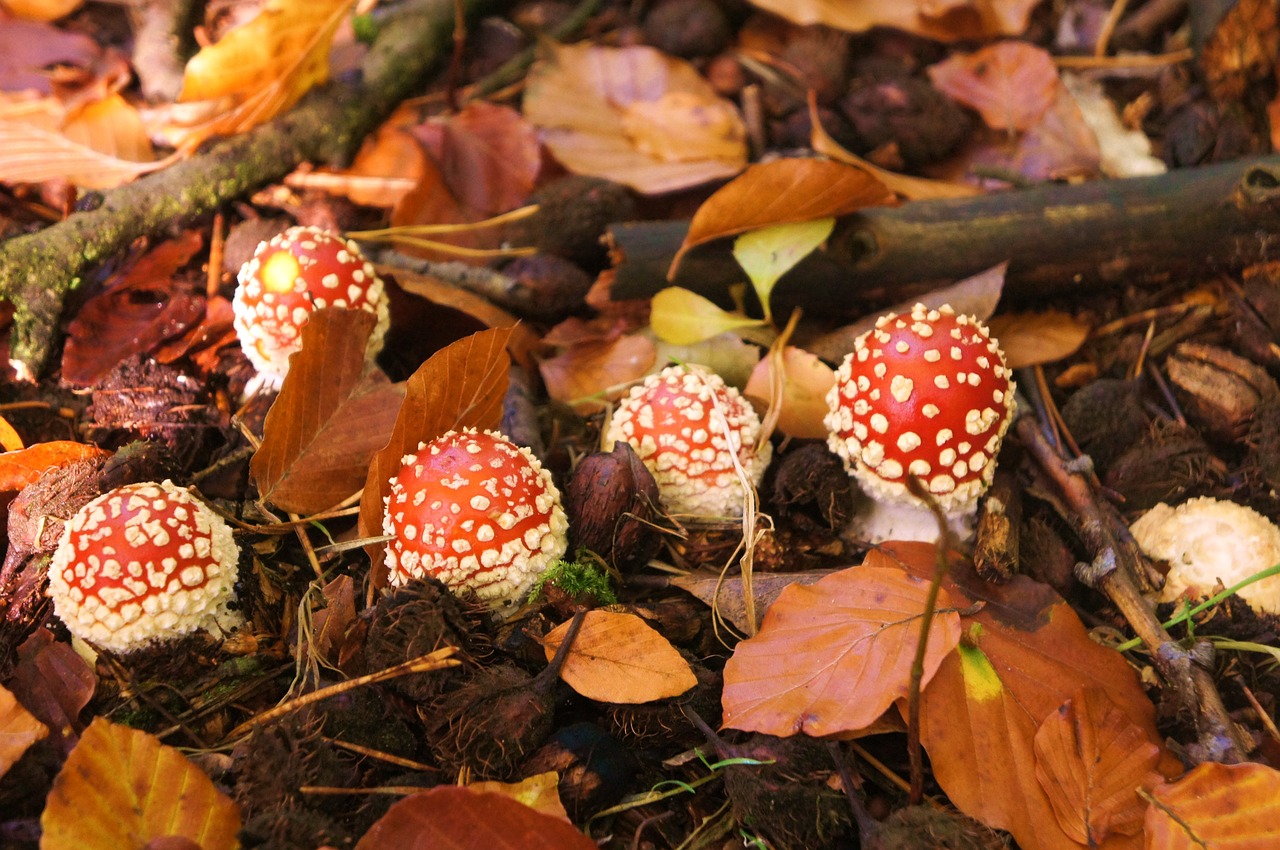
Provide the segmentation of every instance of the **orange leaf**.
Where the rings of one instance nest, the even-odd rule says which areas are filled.
[[[399,850],[561,850],[596,850],[596,844],[564,820],[535,810],[503,794],[479,792],[456,786],[440,786],[409,797],[393,805],[382,818],[373,825],[357,844],[355,850],[383,850],[390,847]]]
[[[595,701],[618,704],[636,704],[677,696],[696,686],[697,680],[689,664],[670,642],[636,615],[593,610],[585,613],[580,630],[561,670],[561,678],[580,694]],[[545,635],[544,647],[548,661],[554,656],[572,622],[567,621]]]
[[[21,436],[3,416],[0,416],[0,448],[6,453],[14,453],[22,451],[25,447]]]
[[[1058,72],[1051,55],[1042,48],[1020,41],[1004,41],[968,54],[955,54],[946,60],[927,68],[930,78],[936,88],[958,101],[977,110],[990,128],[998,130],[1028,130],[1036,124],[1056,97],[1059,81]]]
[[[52,441],[37,444],[19,451],[10,451],[0,455],[0,492],[16,492],[31,484],[47,471],[87,458],[105,456],[109,453],[93,445],[69,441]]]
[[[535,129],[521,114],[510,108],[482,101],[473,101],[457,113],[444,119],[434,119],[412,130],[437,163],[446,185],[463,204],[487,217],[511,210],[524,203],[534,186],[541,164],[541,153]]]
[[[433,355],[406,382],[406,394],[387,445],[376,454],[370,464],[362,495],[359,528],[362,537],[381,536],[384,499],[389,495],[391,478],[399,472],[402,456],[417,450],[419,443],[431,440],[450,430],[463,428],[496,429],[500,423],[511,361],[506,349],[512,334],[511,327],[483,331],[457,341]],[[382,544],[371,544],[365,548],[374,564],[371,576],[374,587],[382,587],[386,581]]]
[[[1263,764],[1251,763],[1230,765],[1206,762],[1197,766],[1176,782],[1159,785],[1152,790],[1153,801],[1147,811],[1144,826],[1147,850],[1268,850],[1277,846],[1280,820],[1280,772]]]
[[[828,430],[824,423],[828,408],[826,397],[835,382],[834,371],[813,354],[793,346],[786,346],[782,353],[782,391],[777,427],[783,434],[800,439],[826,439]],[[770,387],[773,375],[774,357],[768,356],[761,359],[752,372],[743,392],[760,411],[768,408],[771,396]]]
[[[860,730],[874,723],[894,702],[907,694],[911,668],[918,642],[928,583],[869,555],[863,566],[842,570],[811,585],[787,586],[766,614],[758,634],[738,644],[724,671],[723,722],[726,727],[783,736],[801,733],[817,736]],[[950,607],[946,592],[939,593],[925,657],[924,682],[928,682],[960,639],[960,617]]]
[[[143,847],[157,838],[178,837],[187,839],[205,850],[230,850],[238,846],[239,814],[235,803],[215,788],[211,780],[176,749],[161,744],[154,736],[97,717],[87,729],[56,778],[41,818],[41,850],[116,850],[127,847]]]
[[[1131,836],[1141,831],[1146,805],[1137,793],[1161,778],[1153,772],[1160,757],[1160,748],[1148,740],[1146,734],[1113,705],[1102,690],[1086,687],[1043,721],[1034,738],[1037,777],[1048,796],[1062,831],[1080,843],[1095,847],[1113,832]]]
[[[30,746],[48,735],[48,728],[23,707],[9,690],[0,686],[0,778],[5,774]]]
[[[380,370],[366,367],[366,345],[375,322],[374,314],[359,310],[327,309],[314,312],[302,329],[302,350],[290,359],[290,369],[264,423],[263,440],[249,467],[263,499],[285,510],[303,515],[320,512],[337,504],[363,487],[372,456],[387,442],[404,395],[404,385],[392,385]]]
[[[509,797],[534,810],[543,814],[569,821],[569,816],[560,798],[558,788],[559,776],[554,770],[530,776],[518,782],[508,783],[497,781],[478,781],[469,783],[466,787],[473,792],[484,792],[497,794]]]
[[[657,355],[653,341],[645,336],[623,335],[614,339],[576,344],[557,355],[539,362],[539,370],[546,385],[548,394],[553,400],[579,405],[580,409],[598,408],[603,406],[603,401],[596,398],[612,387],[617,387],[642,377],[652,369]]]
[[[989,320],[987,326],[1005,354],[1007,365],[1012,369],[1055,362],[1073,354],[1088,337],[1090,330],[1088,325],[1063,311],[1049,310],[1036,313],[1002,314]]]
[[[939,3],[916,0],[782,0],[752,0],[753,4],[796,23],[806,25],[820,23],[836,29],[859,32],[878,26],[902,30],[942,41],[989,38],[1001,35],[1018,35],[1025,29],[1028,16],[1039,0],[955,0]]]
[[[822,159],[780,159],[772,162],[754,165],[710,196],[695,213],[683,242],[673,261],[668,278],[673,278],[683,255],[692,248],[713,240],[772,225],[845,215],[866,207],[896,203],[893,193],[877,179],[860,168]]]

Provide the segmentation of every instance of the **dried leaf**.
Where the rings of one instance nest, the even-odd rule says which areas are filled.
[[[733,255],[748,276],[760,302],[764,307],[766,318],[772,315],[770,305],[771,292],[782,275],[823,244],[834,228],[835,219],[830,217],[806,221],[767,226],[743,233],[734,242]]]
[[[109,453],[93,445],[71,441],[53,441],[39,444],[17,451],[7,451],[0,455],[0,493],[16,493],[48,471],[86,458],[105,456]]]
[[[55,130],[11,118],[0,119],[0,182],[31,183],[62,179],[87,189],[108,189],[170,164],[173,158],[153,162],[148,144],[143,151],[138,148],[147,140],[135,113],[118,95],[113,95],[99,106],[86,110],[80,119]],[[132,153],[136,158],[125,158],[101,149]],[[117,112],[107,112],[113,103],[117,105]],[[131,136],[130,129],[136,130],[139,135]]]
[[[682,287],[666,287],[654,295],[651,302],[650,325],[654,333],[663,341],[679,345],[694,344],[726,332],[749,327],[761,327],[766,324],[763,320],[751,318],[740,313],[726,311],[705,297]]]
[[[581,410],[589,410],[603,406],[605,391],[623,386],[642,377],[654,368],[656,354],[653,341],[647,337],[635,335],[622,335],[608,340],[575,344],[555,356],[538,362],[539,370],[551,399],[576,406]]]
[[[1070,93],[1063,84],[1059,83],[1054,99],[1035,125],[1022,137],[1005,165],[1031,181],[1082,179],[1097,177],[1100,173],[1101,155],[1097,139]]]
[[[697,680],[689,664],[668,640],[634,614],[592,610],[585,613],[580,629],[561,670],[560,677],[578,693],[594,701],[616,704],[636,704],[678,696],[696,685]],[[572,622],[567,621],[546,634],[543,643],[548,661],[554,656]]]
[[[1148,740],[1145,732],[1131,722],[1099,688],[1084,688],[1043,721],[1035,735],[1036,774],[1049,799],[1062,831],[1083,845],[1098,846],[1113,832],[1132,836],[1140,833],[1146,805],[1138,793],[1161,779],[1154,770],[1160,758],[1160,748]]]
[[[671,584],[695,596],[743,633],[750,633],[743,600],[742,580],[740,575],[727,576],[723,578],[695,573],[675,576],[669,580]],[[759,573],[752,578],[752,588],[758,622],[784,589],[793,584],[812,584],[835,573],[831,570],[811,570],[797,573]],[[758,629],[760,623],[750,624]]]
[[[55,641],[51,632],[44,628],[35,630],[18,648],[18,663],[8,684],[17,699],[38,719],[52,730],[56,730],[64,752],[69,752],[77,741],[81,725],[78,716],[94,695],[97,681],[94,671],[68,644]]]
[[[510,327],[483,331],[453,343],[430,358],[407,381],[406,394],[387,445],[376,454],[369,466],[361,501],[359,528],[362,537],[381,536],[384,500],[390,492],[390,479],[399,472],[402,456],[417,450],[418,445],[450,430],[463,428],[494,429],[500,424],[510,362],[506,349],[512,334]],[[371,577],[374,587],[385,586],[386,578],[382,544],[372,544],[365,548],[374,564]]]
[[[0,5],[4,9],[21,19],[40,21],[52,21],[64,17],[79,8],[84,0],[3,0]]]
[[[786,436],[802,439],[826,439],[828,432],[824,419],[828,411],[826,396],[835,383],[834,370],[823,361],[809,352],[793,346],[786,346],[782,352],[782,392],[777,427]],[[762,411],[769,407],[774,358],[766,356],[759,361],[744,389],[744,393],[758,410]]]
[[[1090,330],[1089,326],[1069,314],[1060,311],[1050,310],[1037,313],[1011,313],[993,317],[987,324],[992,335],[999,343],[1009,367],[1013,369],[1056,362],[1073,354],[1088,337]]]
[[[295,171],[283,180],[287,186],[297,189],[317,189],[348,198],[358,204],[392,209],[420,181],[424,170],[423,161],[426,155],[419,143],[406,128],[384,125],[366,139],[349,168],[341,170],[327,168]]]
[[[558,160],[572,172],[608,178],[647,194],[670,192],[735,175],[747,162],[746,130],[735,108],[719,96],[691,65],[646,46],[611,48],[585,44],[551,47],[550,57],[536,61],[530,71],[523,105],[526,118],[542,130],[544,142]]]
[[[326,605],[313,613],[310,634],[316,654],[336,667],[341,667],[346,659],[350,646],[353,642],[350,638],[351,630],[357,621],[357,613],[354,594],[354,582],[350,575],[341,575],[325,584],[321,591]]]
[[[322,512],[349,497],[364,485],[372,456],[387,443],[404,396],[404,385],[393,385],[380,370],[366,366],[366,346],[376,318],[363,310],[325,309],[313,313],[302,329],[302,350],[290,358],[290,368],[279,394],[266,417],[261,445],[251,460],[250,471],[262,498],[284,510],[303,515]]]
[[[14,453],[22,451],[25,447],[21,436],[5,418],[0,415],[0,448],[5,453]]]
[[[862,566],[845,569],[812,585],[790,585],[766,613],[758,634],[738,644],[725,667],[723,701],[725,727],[783,736],[801,733],[818,736],[861,730],[876,721],[895,701],[906,696],[929,583],[872,556]],[[944,591],[939,596],[926,652],[923,681],[927,683],[960,639],[960,619]]]
[[[41,818],[41,850],[116,850],[127,847],[144,847],[151,841],[167,837],[185,838],[205,850],[231,850],[238,846],[239,812],[234,802],[217,790],[209,778],[177,750],[161,744],[154,736],[98,718],[91,723],[55,780]]]
[[[0,687],[0,777],[4,776],[30,746],[48,735],[49,729],[22,706],[10,690]]]
[[[1259,763],[1227,764],[1203,762],[1176,782],[1158,785],[1151,791],[1153,799],[1145,817],[1146,850],[1267,850],[1276,846],[1280,821],[1280,772]]]
[[[1035,126],[1054,100],[1059,86],[1058,72],[1051,55],[1042,48],[1023,41],[1004,41],[968,54],[958,53],[928,68],[929,76],[935,87],[955,100],[977,110],[991,129],[1025,131]]]
[[[824,24],[833,28],[859,33],[873,27],[891,27],[941,41],[985,39],[1003,35],[1018,35],[1024,30],[1031,10],[1038,4],[1038,0],[953,0],[941,3],[924,0],[860,0],[854,3],[843,0],[752,0],[752,4],[798,24]]]
[[[1237,103],[1243,98],[1250,83],[1262,79],[1271,73],[1280,44],[1280,28],[1277,24],[1277,5],[1271,0],[1241,0],[1230,5],[1207,40],[1200,54],[1200,62],[1209,84],[1210,91],[1217,100],[1224,103]]]
[[[462,204],[478,213],[477,219],[509,211],[524,204],[533,189],[541,164],[540,147],[535,129],[520,113],[508,107],[481,101],[472,101],[459,112],[445,118],[433,119],[413,131],[435,161],[449,190]]]
[[[51,75],[44,69],[56,65],[89,66],[99,57],[101,50],[93,39],[83,34],[66,32],[43,22],[8,20],[0,28],[0,91],[34,91],[42,95],[51,93]]]
[[[769,226],[845,215],[866,207],[896,203],[891,191],[864,170],[840,163],[815,158],[797,159],[792,158],[754,165],[710,196],[695,213],[683,242],[673,261],[668,277],[673,277],[684,254],[692,248],[710,241]]]
[[[457,786],[439,786],[406,798],[393,805],[382,818],[373,825],[357,844],[355,850],[383,850],[388,847],[404,850],[596,850],[596,844],[563,819],[534,810],[504,794],[480,792]]]
[[[478,781],[470,783],[465,787],[474,792],[487,792],[509,797],[539,813],[569,821],[569,816],[559,796],[559,776],[554,770],[530,776],[518,782],[510,783],[495,781]]]

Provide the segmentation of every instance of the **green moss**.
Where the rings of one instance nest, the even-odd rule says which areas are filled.
[[[530,600],[538,598],[549,584],[572,598],[592,597],[600,604],[613,604],[618,600],[610,584],[608,575],[598,563],[580,557],[573,561],[559,560],[550,566],[530,592]]]

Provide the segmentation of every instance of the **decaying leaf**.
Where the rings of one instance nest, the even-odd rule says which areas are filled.
[[[375,823],[356,845],[356,850],[383,850],[388,847],[404,850],[595,850],[597,844],[563,819],[533,809],[505,794],[482,792],[458,786],[440,786],[409,797],[393,805],[381,819]]]
[[[9,690],[0,686],[0,778],[4,775],[29,747],[49,734],[48,728],[23,707]]]
[[[289,372],[266,418],[261,445],[254,455],[249,469],[263,499],[287,511],[305,515],[329,509],[359,490],[365,483],[370,459],[387,442],[404,396],[404,386],[392,384],[379,369],[366,367],[366,346],[376,318],[366,311],[326,309],[314,312],[302,328],[302,350],[291,358]]]
[[[740,575],[725,576],[722,581],[719,577],[694,573],[676,576],[671,579],[671,584],[691,594],[716,611],[717,615],[727,621],[745,635],[758,627],[767,610],[786,588],[793,584],[812,584],[835,573],[830,569],[788,573],[759,573],[752,578],[752,588],[757,614],[757,622],[749,626],[743,601],[742,579]]]
[[[585,613],[579,632],[561,670],[561,678],[581,695],[598,702],[617,704],[637,704],[677,696],[696,686],[697,680],[689,664],[668,640],[634,614],[593,610]],[[571,624],[567,621],[544,636],[544,646],[548,660],[554,656]]]
[[[1158,785],[1152,791],[1153,801],[1147,810],[1144,825],[1147,850],[1262,850],[1275,846],[1280,829],[1280,772],[1264,764],[1250,763],[1230,765],[1205,761],[1175,782]]]
[[[828,411],[827,395],[835,383],[834,370],[819,358],[809,352],[794,346],[785,346],[781,353],[782,390],[779,413],[776,426],[783,434],[799,439],[826,439],[828,430],[823,420]],[[768,355],[759,361],[743,392],[761,413],[769,407],[775,359]]]
[[[43,850],[116,850],[127,847],[142,847],[161,839],[185,839],[205,850],[232,850],[238,846],[239,813],[235,803],[219,791],[202,771],[175,749],[161,744],[154,736],[97,717],[88,727],[55,780],[41,818]]]
[[[955,100],[977,110],[989,127],[998,130],[1026,131],[1035,126],[1055,98],[1059,83],[1058,72],[1051,55],[1042,48],[1020,41],[1003,41],[969,54],[956,54],[927,70],[935,87]]]
[[[94,670],[66,643],[57,642],[50,631],[44,628],[35,630],[18,648],[18,663],[8,684],[19,702],[47,727],[58,732],[57,740],[66,754],[76,744],[82,726],[78,716],[93,697],[97,682]]]
[[[470,783],[465,787],[474,792],[493,793],[509,797],[539,813],[569,821],[569,816],[560,798],[558,785],[559,777],[555,771],[548,771],[527,777],[518,782],[508,783],[497,781],[478,781]]]
[[[1050,310],[1036,313],[1010,313],[993,317],[987,324],[992,336],[997,340],[1005,354],[1007,365],[1013,369],[1050,363],[1063,359],[1076,352],[1088,337],[1090,330],[1089,326],[1076,317],[1061,311]]]
[[[1241,0],[1223,8],[1227,9],[1202,49],[1200,59],[1213,97],[1224,103],[1239,103],[1250,83],[1271,73],[1280,44],[1280,29],[1278,25],[1276,4],[1270,0]]]
[[[648,337],[630,334],[623,334],[610,339],[575,344],[556,355],[539,362],[539,370],[551,399],[573,405],[584,411],[601,407],[605,404],[604,394],[612,388],[619,389],[640,378],[653,369],[657,357],[653,341]]]
[[[861,730],[875,722],[895,701],[906,696],[912,664],[919,640],[928,582],[908,574],[873,552],[864,565],[843,570],[812,585],[794,584],[785,589],[766,614],[758,634],[738,644],[724,671],[724,726],[786,737],[799,733],[820,736]],[[927,684],[960,639],[960,620],[944,591],[939,596],[925,656],[923,681]]]
[[[69,441],[52,441],[33,445],[25,449],[0,453],[0,493],[15,493],[36,480],[45,473],[55,468],[90,457],[104,456],[108,453],[94,445]]]
[[[943,3],[924,0],[861,0],[854,2],[838,0],[752,0],[753,4],[796,23],[804,25],[821,23],[837,29],[859,32],[875,27],[891,27],[942,41],[991,38],[1002,35],[1018,35],[1024,30],[1031,10],[1038,4],[1038,0],[947,0]]]

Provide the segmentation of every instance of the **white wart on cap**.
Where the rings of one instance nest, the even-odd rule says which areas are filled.
[[[49,568],[49,591],[55,612],[73,635],[97,646],[117,652],[127,653],[154,641],[167,640],[201,630],[220,635],[240,624],[241,617],[229,609],[238,572],[238,548],[225,521],[191,494],[168,481],[128,485],[111,491],[89,502],[67,522]]]

